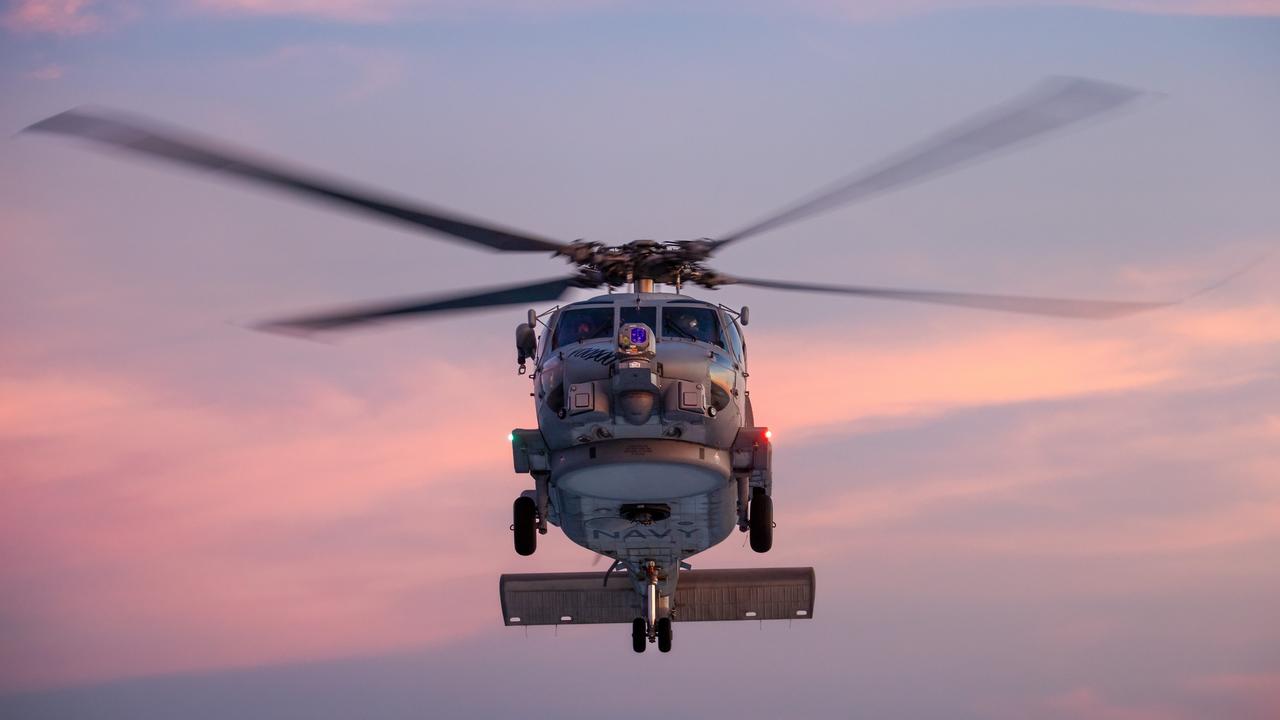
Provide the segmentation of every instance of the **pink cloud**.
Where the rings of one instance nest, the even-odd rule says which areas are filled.
[[[1269,16],[1280,15],[1280,0],[1020,0],[902,0],[865,2],[858,0],[807,0],[795,7],[856,21],[872,20],[950,10],[987,8],[1004,6],[1017,7],[1038,6],[1042,7],[1065,6],[1077,6],[1122,12],[1169,15],[1225,16]]]
[[[1195,678],[1188,682],[1188,688],[1199,694],[1219,699],[1229,699],[1240,711],[1241,716],[1264,718],[1280,717],[1280,672],[1259,672],[1257,673],[1224,673]]]
[[[493,599],[494,558],[506,557],[505,510],[522,485],[506,462],[505,432],[529,411],[524,399],[490,383],[477,390],[466,368],[435,363],[402,367],[384,385],[393,401],[376,403],[333,384],[302,380],[279,405],[211,405],[171,388],[118,372],[38,372],[8,379],[0,388],[0,455],[5,469],[0,487],[0,545],[20,551],[3,557],[4,573],[24,589],[0,602],[6,622],[41,630],[36,636],[17,638],[0,651],[0,675],[9,689],[159,672],[330,657],[442,642],[491,624],[497,608],[460,597]]]
[[[63,35],[80,35],[94,32],[103,28],[103,17],[92,11],[95,4],[94,0],[17,0],[0,18],[0,25],[12,31],[23,32],[49,33]]]
[[[1174,310],[1163,315],[1111,325],[1059,325],[1047,327],[996,327],[888,343],[869,337],[852,339],[814,338],[782,333],[752,335],[757,346],[807,348],[802,356],[777,352],[757,353],[751,360],[757,416],[794,442],[850,423],[871,422],[877,427],[927,420],[958,408],[1052,399],[1129,390],[1175,382],[1193,375],[1218,354],[1254,351],[1263,356],[1280,343],[1280,307],[1261,304],[1233,309]],[[812,357],[821,357],[832,370],[817,389],[805,368]],[[795,402],[796,397],[822,401]]]
[[[1173,378],[1177,373],[1166,358],[1151,357],[1154,352],[1117,337],[1091,337],[1077,330],[993,329],[946,337],[933,337],[882,344],[874,340],[814,339],[780,333],[769,337],[753,336],[752,342],[776,348],[805,347],[803,356],[778,352],[758,353],[752,359],[752,389],[757,418],[778,430],[781,437],[797,440],[847,423],[890,418],[928,419],[958,407],[1010,403],[1120,390],[1152,385]],[[831,370],[817,386],[805,368],[813,357],[821,357]]]
[[[856,530],[857,542],[879,541],[923,550],[942,547],[984,556],[1116,558],[1137,555],[1182,555],[1280,540],[1280,457],[1272,451],[1280,439],[1272,409],[1273,379],[1199,388],[1146,388],[1120,395],[1083,397],[1015,415],[1026,421],[989,428],[979,446],[924,441],[928,455],[940,461],[888,462],[899,475],[891,482],[878,476],[884,469],[859,467],[849,479],[792,511],[791,524],[816,538],[847,529]],[[1173,492],[1211,495],[1196,502],[1111,510],[1107,492],[1126,498],[1139,491],[1128,489],[1135,479],[1164,498]],[[1002,522],[949,525],[935,520],[977,511],[984,507],[1035,507],[1037,522],[1023,523],[1011,517]],[[1181,408],[1195,408],[1195,421],[1169,413],[1170,398],[1186,395]],[[1245,404],[1240,401],[1247,391],[1258,395]],[[1166,486],[1151,479],[1172,475]]]
[[[617,4],[611,0],[434,0],[428,2],[411,2],[407,0],[194,0],[195,7],[205,11],[231,15],[266,16],[297,16],[344,22],[369,23],[381,23],[412,18],[465,15],[483,13],[543,14],[579,10]]]
[[[860,543],[874,536],[894,537],[893,543],[905,541],[918,548],[946,547],[984,555],[1107,557],[1195,552],[1280,539],[1280,487],[1267,487],[1267,478],[1280,477],[1280,462],[1266,461],[1238,471],[1246,480],[1253,477],[1261,488],[1247,501],[1224,499],[1220,504],[1185,513],[1154,516],[1136,514],[1118,521],[1113,517],[1091,517],[1064,508],[1061,512],[1062,524],[1015,528],[1008,525],[950,530],[920,528],[927,518],[943,508],[969,507],[1034,497],[1090,467],[1060,467],[1034,459],[1034,454],[1009,449],[1012,438],[994,435],[991,440],[1003,462],[996,470],[980,469],[972,459],[956,463],[967,477],[904,476],[896,486],[856,489],[825,498],[819,507],[793,510],[788,521],[810,533],[851,529],[858,531]],[[1144,456],[1126,447],[1121,451],[1140,458]],[[909,538],[898,538],[898,532],[909,529]],[[938,452],[942,455],[957,459],[955,452]],[[950,465],[941,475],[955,474]]]
[[[220,13],[250,15],[292,15],[316,17],[331,20],[357,22],[387,22],[413,5],[399,0],[196,0],[196,6],[204,10]]]
[[[291,16],[352,23],[383,23],[428,17],[449,17],[499,13],[523,15],[572,12],[633,4],[618,0],[484,0],[475,3],[462,0],[436,0],[421,4],[406,0],[186,0],[190,7],[203,12],[232,16]],[[102,30],[108,23],[97,0],[19,0],[0,19],[0,25],[12,31],[80,35]],[[1072,5],[1134,13],[1217,16],[1280,16],[1280,0],[1033,0],[1034,4],[1044,6]],[[828,15],[857,21],[880,19],[947,10],[1008,5],[1026,6],[1004,0],[895,0],[891,2],[851,2],[847,0],[812,0],[785,8],[784,12]],[[112,15],[140,13],[140,6],[110,7]],[[758,5],[759,10],[779,12],[773,5]]]
[[[63,66],[55,63],[51,63],[26,73],[27,77],[38,80],[47,81],[57,80],[64,76],[65,70]]]
[[[1169,708],[1157,707],[1147,707],[1116,703],[1095,690],[1090,688],[1080,688],[1054,697],[1044,702],[1036,716],[1048,720],[1183,720],[1189,717],[1185,714]]]

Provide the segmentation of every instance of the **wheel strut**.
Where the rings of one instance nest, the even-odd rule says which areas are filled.
[[[646,589],[645,616],[647,635],[650,643],[655,642],[657,637],[656,631],[657,615],[657,585],[658,581],[656,565],[653,561],[649,561],[646,566],[647,584]]]

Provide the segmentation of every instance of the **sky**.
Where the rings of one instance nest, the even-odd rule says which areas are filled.
[[[0,647],[0,716],[20,718],[555,716],[1014,718],[1145,720],[1280,717],[1280,258],[1267,255],[1280,243],[1280,3],[1269,0],[638,2],[602,0],[173,0],[13,0],[0,6]],[[1099,323],[726,287],[706,297],[752,310],[747,335],[755,413],[775,431],[775,546],[757,557],[736,537],[692,560],[696,568],[814,565],[819,580],[814,619],[791,623],[689,624],[678,629],[673,653],[633,655],[622,627],[503,628],[496,585],[500,573],[590,570],[592,556],[553,531],[530,559],[511,552],[509,503],[528,483],[511,471],[506,433],[534,422],[525,378],[515,375],[510,334],[524,307],[415,323],[315,343],[249,331],[251,322],[332,304],[550,277],[562,268],[539,257],[493,255],[289,198],[18,131],[68,107],[95,104],[140,113],[431,203],[563,240],[691,239],[729,231],[1052,75],[1089,76],[1150,91],[1133,110],[972,168],[742,242],[714,260],[721,271],[781,279],[1134,300],[1180,300],[1247,266],[1231,283],[1167,309]]]

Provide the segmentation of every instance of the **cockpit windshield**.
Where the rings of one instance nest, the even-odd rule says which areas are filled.
[[[642,323],[646,325],[651,329],[655,329],[657,325],[657,308],[654,306],[645,306],[625,305],[620,307],[620,313],[619,322],[620,326],[630,323]]]
[[[614,310],[612,306],[600,307],[578,308],[566,310],[560,314],[555,334],[554,347],[594,340],[611,338],[613,333]]]
[[[684,306],[676,304],[666,304],[662,311],[662,338],[691,340],[713,344],[723,348],[724,341],[720,330],[716,311],[711,308],[699,306]]]

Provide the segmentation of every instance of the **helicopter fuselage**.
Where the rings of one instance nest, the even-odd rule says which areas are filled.
[[[619,562],[642,587],[648,567],[657,572],[659,596],[671,596],[682,560],[724,541],[735,528],[747,529],[746,507],[752,486],[770,493],[769,442],[765,428],[755,428],[747,388],[746,349],[739,323],[740,313],[678,293],[612,293],[561,307],[549,313],[538,346],[533,378],[538,430],[517,430],[512,434],[517,470],[533,474],[537,487],[528,493],[539,502],[541,516],[579,545]]]

